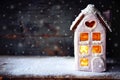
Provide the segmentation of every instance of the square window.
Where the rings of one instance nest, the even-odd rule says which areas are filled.
[[[85,45],[81,45],[83,46],[80,46],[80,54],[84,55],[87,54],[88,54],[89,47]]]
[[[92,53],[97,54],[101,53],[101,46],[99,45],[94,45],[92,48]]]
[[[80,41],[87,41],[88,39],[88,33],[80,33]]]
[[[80,61],[80,66],[84,66],[82,67],[87,66],[88,66],[89,62],[88,58],[81,58]]]
[[[100,32],[94,32],[92,35],[92,40],[95,41],[100,41],[101,40],[101,36]]]

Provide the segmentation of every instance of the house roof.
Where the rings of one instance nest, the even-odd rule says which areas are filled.
[[[73,21],[71,26],[70,29],[71,30],[73,30],[74,31],[82,20],[85,16],[85,15],[90,14],[91,14],[91,13],[96,15],[102,25],[106,28],[111,32],[112,32],[112,31],[110,27],[107,23],[103,18],[98,10],[96,9],[95,8],[93,4],[89,4],[86,8],[82,10],[80,14],[79,13],[78,17],[76,17],[75,21]]]

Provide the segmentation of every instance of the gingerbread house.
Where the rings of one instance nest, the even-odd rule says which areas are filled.
[[[81,11],[81,12],[72,24],[70,28],[70,30],[74,31],[74,51],[76,67],[77,70],[87,71],[96,72],[101,72],[106,70],[106,30],[109,29],[107,30],[111,31],[111,29],[107,23],[103,18],[100,13],[94,6],[95,5],[89,4],[85,9]]]

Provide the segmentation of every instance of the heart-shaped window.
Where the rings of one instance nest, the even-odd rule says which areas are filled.
[[[92,28],[95,26],[95,21],[86,21],[85,24],[87,27]]]

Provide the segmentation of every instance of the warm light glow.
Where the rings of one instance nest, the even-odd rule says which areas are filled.
[[[81,58],[80,61],[80,65],[83,66],[88,66],[89,63],[88,58]]]
[[[85,45],[81,46],[80,47],[80,53],[83,54],[88,54],[88,51],[89,47]]]
[[[88,33],[80,33],[80,41],[87,41],[88,39]]]
[[[95,41],[100,41],[101,39],[101,34],[98,32],[94,32],[92,35],[92,40]]]
[[[101,46],[99,45],[94,45],[92,48],[92,53],[97,54],[97,53],[101,53]]]

